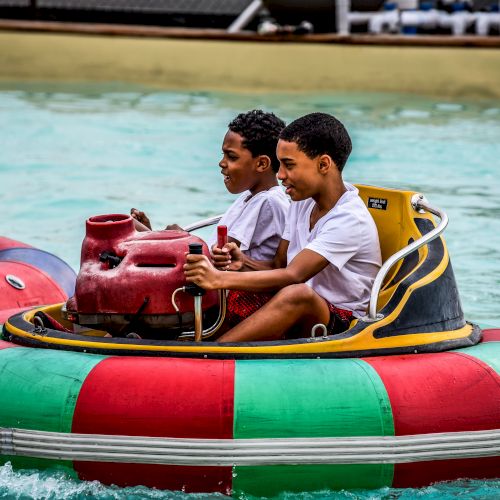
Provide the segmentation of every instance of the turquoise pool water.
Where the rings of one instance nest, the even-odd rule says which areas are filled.
[[[311,111],[328,111],[343,120],[351,134],[355,148],[344,173],[347,181],[422,191],[433,204],[447,211],[451,221],[445,234],[460,289],[463,306],[468,319],[486,328],[500,325],[500,102],[453,102],[389,94],[326,94],[246,95],[206,93],[161,92],[145,88],[114,86],[29,85],[5,84],[0,87],[0,146],[1,234],[58,254],[77,270],[85,218],[100,213],[127,213],[132,205],[148,212],[156,229],[174,221],[182,225],[223,211],[234,198],[226,192],[218,168],[221,141],[229,121],[239,112],[259,107],[273,111],[287,121]],[[57,473],[13,472],[7,465],[0,468],[0,498],[210,498],[138,488],[122,490],[78,482]],[[447,483],[417,490],[386,489],[369,492],[322,492],[309,495],[284,495],[282,499],[364,498],[499,498],[500,482],[471,482]]]
[[[0,87],[0,183],[2,212],[0,234],[24,241],[57,254],[77,269],[85,218],[99,213],[127,213],[132,205],[149,213],[156,229],[170,222],[186,223],[223,212],[233,198],[225,189],[218,168],[221,141],[228,123],[238,112],[259,107],[274,111],[288,121],[307,112],[320,110],[335,114],[346,124],[353,138],[354,150],[345,172],[346,179],[355,182],[418,190],[449,214],[450,223],[445,235],[450,251],[467,317],[483,326],[500,326],[500,102],[448,102],[388,94],[341,94],[237,95],[202,93],[160,92],[138,88],[77,86],[13,85]]]
[[[221,494],[188,494],[180,492],[161,491],[143,487],[125,488],[105,486],[97,482],[82,482],[71,478],[62,471],[47,471],[43,472],[29,471],[14,471],[8,464],[0,467],[0,499],[35,500],[143,500],[225,500],[229,498]],[[383,488],[376,490],[359,490],[325,491],[299,494],[283,493],[274,500],[412,500],[416,498],[426,500],[495,500],[499,498],[500,488],[500,480],[480,481],[463,480],[441,483],[418,489],[405,489]],[[260,500],[260,497],[242,496],[237,500]]]

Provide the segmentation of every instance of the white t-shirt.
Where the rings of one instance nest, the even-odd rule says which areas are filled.
[[[288,264],[302,249],[309,249],[323,256],[330,264],[307,282],[318,294],[335,306],[352,311],[355,317],[365,316],[374,279],[381,265],[381,253],[377,229],[373,219],[358,194],[358,190],[350,184],[345,183],[346,191],[331,210],[316,222],[314,228],[310,231],[310,216],[315,204],[313,198],[292,203],[289,210],[283,238],[289,242],[287,257]]]
[[[253,259],[266,261],[273,260],[285,226],[285,221],[290,202],[281,187],[275,186],[268,190],[262,191],[251,197],[250,191],[243,192],[228,209],[221,218],[219,224],[228,226],[228,235],[241,243],[240,248],[246,255]],[[217,242],[215,236],[210,246]]]

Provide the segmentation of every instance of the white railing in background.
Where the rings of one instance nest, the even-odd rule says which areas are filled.
[[[336,28],[337,34],[342,35],[349,35],[350,31],[350,23],[349,19],[351,4],[351,0],[335,0],[336,10]]]
[[[344,36],[350,35],[352,25],[367,24],[369,33],[375,34],[388,33],[407,33],[414,29],[420,28],[427,29],[445,28],[450,29],[453,35],[464,35],[469,27],[475,23],[475,34],[483,36],[488,35],[491,28],[500,29],[500,12],[478,12],[458,11],[449,13],[435,9],[420,10],[418,0],[396,0],[394,4],[395,8],[391,10],[383,10],[375,12],[363,12],[351,11],[351,0],[335,0],[335,27],[337,34]],[[227,33],[237,33],[246,27],[258,14],[263,7],[263,0],[253,0],[233,22],[227,29]],[[332,17],[332,31],[333,29],[333,15]],[[500,0],[498,4],[500,10]]]
[[[236,33],[242,30],[257,14],[263,6],[262,0],[253,0],[234,21],[230,25],[227,30],[228,33]]]
[[[395,3],[397,7],[392,10],[387,10],[375,12],[348,12],[347,16],[348,20],[347,32],[341,34],[349,34],[351,25],[367,24],[369,33],[373,34],[406,32],[413,28],[433,29],[440,28],[449,28],[454,36],[464,35],[468,29],[475,23],[475,34],[482,36],[487,36],[492,28],[500,29],[500,12],[478,12],[458,11],[449,13],[435,9],[418,10],[418,2],[412,0],[415,5],[411,6],[407,0],[400,0]],[[336,0],[340,3],[345,0]]]

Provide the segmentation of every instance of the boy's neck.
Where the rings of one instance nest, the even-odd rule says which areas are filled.
[[[331,182],[325,183],[324,189],[313,198],[316,203],[317,209],[317,213],[325,214],[333,208],[342,196],[347,190],[341,177],[335,182]]]
[[[278,186],[278,182],[276,177],[274,174],[273,176],[268,178],[262,179],[257,183],[249,189],[252,196],[256,195],[257,193],[271,189],[273,187]]]

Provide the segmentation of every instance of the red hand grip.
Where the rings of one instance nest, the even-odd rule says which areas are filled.
[[[222,248],[227,242],[228,241],[227,232],[227,226],[223,225],[219,225],[217,228],[217,244],[218,248]]]

